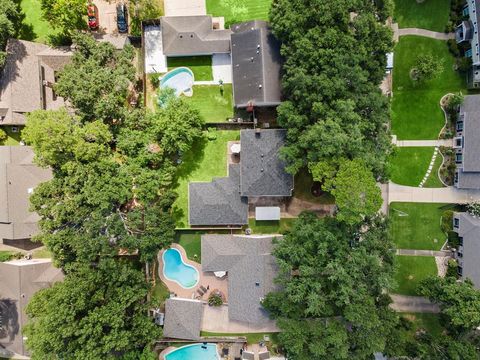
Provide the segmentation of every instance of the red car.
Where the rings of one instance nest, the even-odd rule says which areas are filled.
[[[99,24],[98,21],[98,11],[97,7],[93,4],[89,4],[87,7],[88,25],[88,26],[90,30],[94,30],[98,29]]]

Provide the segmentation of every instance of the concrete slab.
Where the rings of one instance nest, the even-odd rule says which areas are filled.
[[[156,73],[164,73],[168,71],[167,64],[167,58],[163,53],[163,49],[161,29],[159,25],[150,25],[145,27],[144,32],[145,60],[145,74]]]
[[[231,58],[230,54],[212,54],[212,71],[214,81],[217,85],[220,79],[225,83],[232,84],[232,67]]]
[[[206,0],[164,0],[164,4],[165,16],[187,16],[202,15],[206,15]]]

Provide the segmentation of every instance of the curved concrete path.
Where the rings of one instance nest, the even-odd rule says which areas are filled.
[[[417,28],[400,28],[402,29],[398,29],[398,36],[414,35],[427,37],[439,40],[443,40],[454,39],[456,34],[452,33],[448,33],[436,32],[428,30]]]
[[[393,310],[400,312],[430,313],[439,313],[440,309],[438,305],[431,302],[426,298],[418,296],[411,296],[390,294],[393,302],[390,306]]]
[[[388,184],[388,189],[386,199],[389,204],[393,202],[408,202],[431,203],[452,203],[463,204],[475,201],[480,201],[480,190],[461,190],[454,187],[440,188],[423,188],[400,185],[390,182]]]

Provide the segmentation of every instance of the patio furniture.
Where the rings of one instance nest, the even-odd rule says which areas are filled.
[[[202,296],[206,293],[201,290],[202,289],[197,289],[197,293],[201,296]]]
[[[216,277],[221,279],[222,278],[226,276],[227,272],[225,271],[217,271],[215,272],[214,273],[214,274]]]
[[[233,146],[232,144],[230,148],[233,155],[234,153],[235,155],[240,154],[241,150],[241,145],[239,144],[233,144]]]
[[[270,355],[269,351],[265,351],[267,352],[262,352],[258,354],[259,356],[259,360],[265,360],[270,359]]]
[[[200,285],[200,289],[205,293],[208,291],[207,288],[206,288],[202,285]]]

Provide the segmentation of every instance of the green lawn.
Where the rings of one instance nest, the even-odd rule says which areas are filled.
[[[229,6],[228,2],[224,2],[222,7],[222,0],[206,0],[207,13],[213,16],[224,16],[226,25],[227,26],[233,23],[251,20],[268,20],[269,13],[272,0],[239,0],[235,2],[235,6]]]
[[[41,247],[41,248],[33,250],[32,253],[33,258],[52,258],[52,255],[50,251],[45,247]]]
[[[12,126],[2,126],[1,129],[2,129],[6,132],[8,137],[7,138],[4,142],[0,142],[0,145],[18,145],[21,139],[21,132],[23,127],[18,127],[19,131],[15,133],[13,132],[12,131]]]
[[[437,268],[434,257],[422,256],[396,256],[397,270],[396,269],[395,279],[397,283],[397,287],[393,292],[397,294],[408,295],[419,295],[416,290],[417,287],[420,281],[428,277],[437,275]]]
[[[401,316],[414,323],[414,328],[411,335],[413,339],[418,330],[425,330],[433,336],[439,336],[444,330],[441,325],[439,319],[440,321],[440,315],[431,313],[402,313]]]
[[[334,198],[330,193],[325,193],[318,197],[313,196],[311,189],[313,184],[313,180],[311,175],[306,169],[302,169],[295,175],[294,184],[294,197],[311,202],[323,204],[334,204]]]
[[[254,219],[249,219],[249,228],[251,228],[253,234],[282,234],[291,229],[296,218],[283,218],[279,221],[258,221]]]
[[[42,15],[41,6],[41,0],[21,0],[20,5],[21,5],[21,9],[25,15],[22,25],[20,33],[20,38],[33,41],[41,42],[45,43],[50,35],[54,35],[55,31],[47,21],[43,19]]]
[[[456,205],[450,204],[422,203],[391,203],[389,211],[390,227],[390,233],[397,247],[401,249],[432,250],[440,250],[446,240],[446,236],[442,231],[440,225],[443,212],[447,210],[454,210]]]
[[[197,231],[176,231],[175,242],[182,246],[185,250],[189,259],[196,262],[201,263],[201,235],[205,232]]]
[[[400,28],[408,28],[412,27],[426,29],[434,31],[443,32],[448,21],[450,9],[450,0],[426,0],[419,4],[416,0],[395,0],[394,21],[398,23]]]
[[[183,158],[183,162],[179,167],[178,174],[178,183],[176,189],[178,197],[174,204],[174,211],[177,227],[182,228],[189,227],[188,222],[188,183],[192,181],[200,181],[209,182],[215,177],[223,177],[227,175],[227,142],[232,141],[239,140],[240,135],[240,131],[216,131],[217,138],[211,141],[205,140],[196,143],[190,152],[185,154]]]
[[[434,151],[434,147],[398,147],[395,154],[390,160],[391,180],[395,183],[402,185],[415,186],[419,186],[427,171],[431,161]],[[438,168],[441,163],[441,156],[438,154],[435,162],[436,167],[433,168],[427,181],[425,187],[443,187],[438,177]]]
[[[392,133],[397,135],[398,139],[416,140],[437,139],[439,133],[444,124],[444,117],[439,104],[441,97],[450,92],[466,91],[466,85],[464,77],[457,72],[453,70],[454,58],[449,52],[445,41],[438,40],[417,36],[402,36],[395,48],[393,79],[392,122]],[[410,71],[414,67],[418,54],[431,54],[434,58],[443,63],[443,70],[433,79],[420,84],[414,83],[410,76]]]
[[[209,81],[213,80],[212,67],[212,60],[211,56],[194,56],[190,57],[168,57],[167,62],[168,70],[178,67],[187,67],[191,69],[194,74],[195,81]]]
[[[3,262],[11,260],[15,254],[14,252],[8,251],[0,251],[0,262]]]
[[[218,85],[199,85],[193,86],[193,97],[184,97],[193,107],[199,110],[200,114],[205,120],[208,123],[221,122],[225,122],[227,118],[233,117],[232,86],[231,84],[224,84],[223,94]]]

